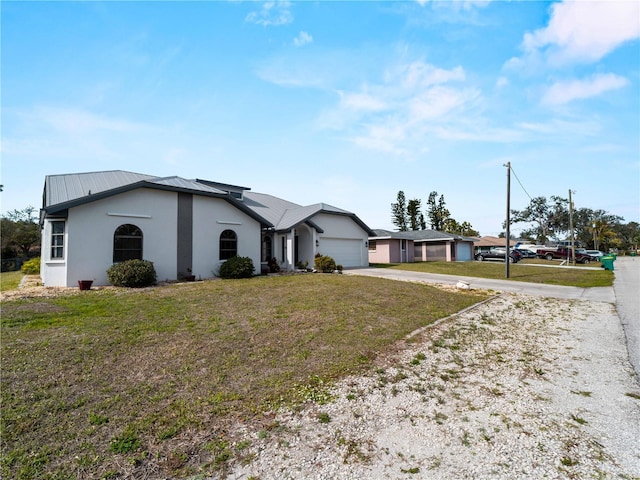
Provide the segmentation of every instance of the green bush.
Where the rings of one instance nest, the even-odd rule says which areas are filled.
[[[133,259],[113,264],[107,271],[108,280],[113,286],[130,287],[138,288],[150,286],[156,284],[156,272],[152,261]]]
[[[315,269],[324,273],[329,273],[333,272],[336,268],[336,264],[333,258],[328,256],[320,255],[322,254],[317,254],[314,260]]]
[[[21,272],[27,275],[35,275],[40,273],[40,257],[36,257],[29,260],[24,263],[21,268]]]
[[[221,278],[230,279],[249,278],[253,276],[255,269],[251,258],[235,256],[228,259],[219,267],[219,275]]]

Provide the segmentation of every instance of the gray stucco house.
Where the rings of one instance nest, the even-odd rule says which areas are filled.
[[[97,285],[108,285],[106,271],[115,262],[133,258],[153,261],[159,280],[176,280],[191,274],[201,278],[212,277],[225,260],[235,255],[251,258],[258,274],[269,259],[274,258],[282,270],[293,270],[298,263],[312,264],[317,253],[330,256],[345,267],[368,266],[367,242],[373,231],[353,213],[324,203],[303,206],[271,195],[251,192],[250,188],[198,179],[185,179],[177,176],[162,177],[118,170],[46,176],[40,220],[42,235],[41,277],[46,286],[76,286],[78,280],[91,280]]]

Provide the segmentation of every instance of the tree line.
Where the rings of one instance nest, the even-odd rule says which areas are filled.
[[[636,222],[624,223],[623,217],[612,214],[604,210],[584,208],[575,209],[569,206],[569,200],[559,196],[552,196],[548,198],[541,196],[532,198],[528,206],[521,210],[511,209],[510,214],[511,225],[525,223],[530,225],[521,231],[521,238],[529,240],[538,244],[547,244],[567,240],[571,237],[570,224],[573,223],[573,232],[574,238],[582,247],[606,251],[613,249],[637,250],[640,243],[640,225]],[[505,221],[503,228],[507,227]]]
[[[552,244],[571,239],[570,225],[572,222],[574,239],[582,247],[605,251],[617,249],[635,251],[640,247],[640,224],[636,222],[624,223],[624,218],[601,209],[579,208],[570,208],[568,199],[560,196],[540,197],[531,198],[529,205],[521,210],[511,209],[510,214],[511,225],[526,224],[520,235],[521,240],[539,244]],[[420,199],[407,200],[403,191],[398,191],[396,202],[391,204],[391,221],[398,231],[410,231],[430,229],[470,237],[480,237],[479,232],[473,229],[472,225],[466,221],[460,223],[452,217],[446,206],[445,198],[436,191],[430,193],[426,202],[426,209],[422,212],[422,203]],[[501,228],[506,229],[506,221]],[[505,237],[504,231],[500,236]]]
[[[392,222],[396,227],[398,231],[406,231],[427,230],[427,220],[430,229],[470,237],[475,237],[479,236],[479,232],[473,229],[472,225],[466,221],[460,223],[452,217],[446,206],[444,195],[439,195],[437,191],[433,191],[430,193],[426,203],[426,219],[422,209],[421,199],[411,199],[407,201],[403,191],[399,191],[397,195],[397,201],[391,204],[391,210]]]

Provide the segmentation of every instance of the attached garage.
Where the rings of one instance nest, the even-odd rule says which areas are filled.
[[[345,267],[355,267],[364,265],[367,260],[363,260],[363,255],[366,258],[367,253],[362,239],[354,239],[334,238],[320,237],[318,250],[322,255],[326,255],[331,257],[335,260],[336,264],[340,264]]]

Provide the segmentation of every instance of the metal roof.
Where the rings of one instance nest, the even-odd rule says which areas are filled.
[[[321,228],[312,221],[312,217],[319,213],[325,213],[349,216],[364,230],[370,235],[374,233],[354,213],[323,203],[302,206],[271,195],[251,192],[246,188],[206,181],[185,179],[177,176],[159,177],[119,170],[57,175],[46,176],[43,200],[43,213],[49,214],[64,213],[69,208],[137,188],[153,188],[219,197],[227,201],[259,221],[265,226],[272,227],[279,231],[290,230],[301,224],[305,223],[322,232]],[[243,200],[236,199],[226,187],[243,190]]]
[[[271,222],[277,231],[283,231],[290,230],[303,223],[306,223],[322,233],[322,229],[311,220],[313,216],[319,213],[323,213],[343,215],[351,217],[359,226],[369,234],[373,233],[369,227],[357,217],[354,213],[323,203],[319,203],[306,206],[302,206],[271,195],[253,192],[244,192],[244,203],[249,207]]]
[[[157,177],[142,174],[119,170],[109,171],[54,175],[46,176],[44,190],[43,207],[47,207],[71,201],[89,195],[103,192],[141,181],[153,179]]]

